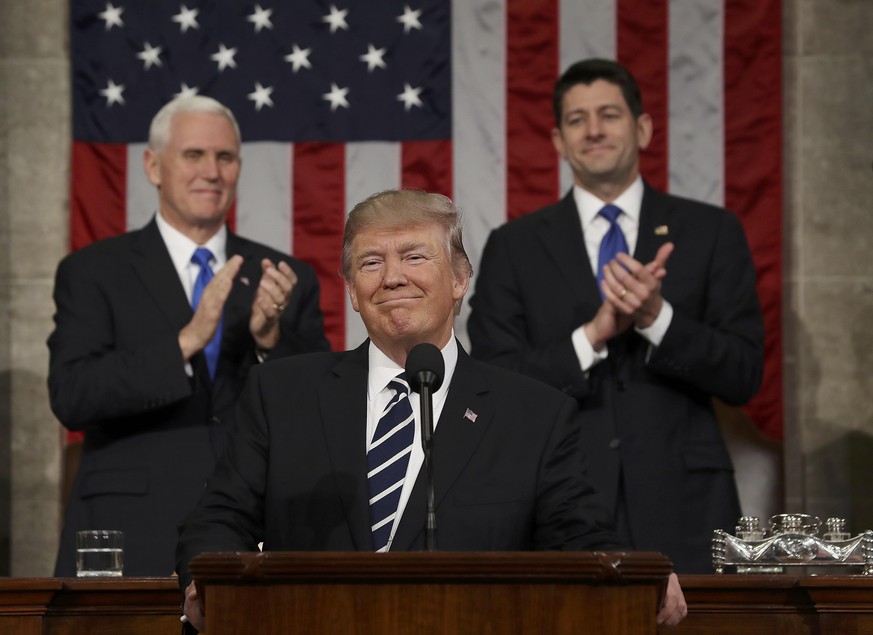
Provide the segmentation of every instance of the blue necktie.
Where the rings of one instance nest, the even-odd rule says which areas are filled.
[[[194,283],[192,294],[192,307],[196,311],[205,289],[214,275],[209,263],[214,256],[208,248],[198,247],[193,254],[191,261],[201,267]],[[221,344],[223,316],[213,337],[204,349],[210,378],[214,380]]]
[[[601,242],[599,250],[597,273],[597,288],[603,298],[602,286],[603,274],[603,268],[619,253],[630,253],[624,236],[616,220],[623,211],[616,206],[611,204],[607,204],[597,213],[610,221],[610,228],[604,236]]]
[[[368,484],[370,496],[370,515],[374,550],[378,552],[387,546],[391,530],[396,516],[414,439],[414,417],[409,398],[409,388],[404,372],[389,382],[389,387],[396,391],[378,421],[372,443],[367,455],[368,465]]]

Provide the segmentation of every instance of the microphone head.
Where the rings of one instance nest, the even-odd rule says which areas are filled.
[[[437,391],[442,383],[445,370],[445,365],[441,352],[435,345],[428,343],[422,343],[413,347],[408,355],[405,368],[408,381],[415,392],[421,393],[421,385],[428,385],[432,393]]]

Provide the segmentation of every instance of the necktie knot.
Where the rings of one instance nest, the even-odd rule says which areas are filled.
[[[202,269],[208,267],[213,258],[213,254],[208,248],[202,247],[198,247],[192,256],[191,261],[196,264]]]
[[[397,395],[408,395],[410,392],[410,387],[405,372],[399,374],[389,382],[388,387],[392,388],[397,391]]]
[[[600,215],[607,219],[612,226],[616,223],[617,219],[622,212],[620,208],[616,206],[611,204],[607,204],[599,211],[599,215]]]

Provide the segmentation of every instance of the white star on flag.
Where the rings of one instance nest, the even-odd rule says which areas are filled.
[[[330,5],[330,13],[322,18],[322,21],[328,23],[330,26],[330,33],[335,33],[339,29],[349,30],[349,27],[345,19],[349,11],[348,9],[339,10],[335,5]]]
[[[412,10],[408,5],[404,5],[404,13],[396,18],[396,21],[402,23],[404,26],[404,34],[409,33],[411,29],[416,29],[420,30],[423,28],[419,18],[422,14],[422,10]]]
[[[255,102],[255,107],[257,111],[261,110],[262,106],[266,105],[273,108],[273,103],[270,96],[273,91],[273,87],[265,87],[260,84],[260,82],[255,82],[255,90],[247,95],[247,98]]]
[[[160,67],[162,63],[159,56],[162,51],[162,47],[154,47],[148,42],[144,42],[144,48],[141,52],[137,54],[137,58],[144,62],[144,70],[148,70],[152,65]]]
[[[106,88],[100,90],[100,95],[107,98],[107,106],[110,106],[114,103],[124,104],[123,93],[124,89],[124,85],[116,85],[112,79],[109,79]]]
[[[198,95],[198,87],[189,87],[186,82],[182,82],[179,92],[174,94],[174,98],[185,97],[190,97]]]
[[[103,12],[99,13],[98,17],[105,21],[105,30],[110,30],[113,26],[117,26],[120,28],[124,26],[123,20],[121,18],[121,14],[124,10],[124,7],[114,7],[111,3],[107,3],[106,8]]]
[[[238,49],[234,48],[228,49],[222,42],[219,46],[219,51],[215,53],[210,58],[218,63],[218,70],[221,71],[228,67],[235,68],[237,67],[234,57]]]
[[[360,56],[359,60],[366,62],[368,67],[368,72],[372,72],[377,67],[386,68],[386,64],[383,58],[386,52],[387,48],[376,49],[372,44],[368,44],[368,52],[365,54]]]
[[[331,84],[331,91],[323,95],[323,98],[331,103],[331,111],[335,111],[339,107],[349,108],[349,104],[345,96],[349,93],[349,88],[339,88],[333,81]]]
[[[199,9],[189,9],[183,4],[180,8],[180,12],[177,14],[172,16],[172,21],[179,24],[181,32],[185,33],[188,28],[198,29],[199,25],[197,21],[197,16],[199,13]]]
[[[300,49],[297,44],[293,44],[293,52],[284,57],[285,60],[293,65],[293,72],[295,73],[302,67],[309,69],[313,68],[308,58],[312,48]]]
[[[423,89],[422,87],[413,88],[409,83],[404,83],[404,91],[397,96],[397,100],[404,102],[404,110],[409,111],[414,106],[423,107],[423,104],[419,97]]]
[[[259,33],[262,28],[272,29],[273,27],[270,17],[273,13],[272,9],[262,9],[259,4],[255,4],[254,13],[248,16],[246,19],[254,24],[255,32]]]

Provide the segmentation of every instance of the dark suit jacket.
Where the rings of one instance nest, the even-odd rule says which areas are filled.
[[[154,219],[145,228],[99,242],[67,256],[58,267],[54,295],[56,304],[55,329],[49,338],[50,358],[49,386],[52,410],[65,427],[86,432],[79,471],[69,500],[55,575],[75,575],[75,531],[81,529],[121,529],[125,535],[125,575],[169,575],[174,569],[173,556],[178,523],[195,504],[223,446],[225,431],[233,419],[234,406],[249,368],[258,361],[248,325],[252,303],[261,275],[261,258],[287,261],[300,279],[281,318],[281,340],[270,357],[330,348],[324,336],[317,281],[312,267],[269,248],[229,233],[226,256],[240,254],[246,259],[225,306],[222,345],[214,385],[210,383],[203,353],[192,358],[194,377],[187,376],[178,343],[178,332],[192,318],[192,311]]]
[[[206,495],[182,526],[176,560],[183,588],[188,583],[187,566],[191,558],[204,551],[253,551],[261,540],[266,550],[372,550],[366,472],[367,342],[352,352],[291,357],[254,368],[240,402],[237,422],[225,455],[208,485]],[[620,548],[604,510],[595,505],[586,481],[574,418],[575,404],[557,391],[522,376],[476,362],[462,350],[434,436],[432,449],[438,550],[503,550]],[[423,550],[426,513],[426,483],[422,470],[418,477],[392,544],[392,550]]]
[[[732,404],[743,404],[755,394],[761,381],[763,358],[763,322],[755,288],[755,270],[738,218],[722,209],[657,192],[646,185],[634,258],[650,263],[662,243],[675,243],[661,291],[674,308],[673,320],[660,346],[655,348],[632,329],[609,343],[608,359],[583,374],[571,342],[571,332],[591,319],[602,302],[584,245],[580,219],[571,193],[558,203],[511,222],[493,231],[486,245],[477,278],[468,327],[473,356],[538,378],[576,398],[584,449],[591,459],[590,477],[609,508],[615,511],[622,478],[630,532],[635,548],[665,552],[680,572],[711,571],[711,530],[733,528],[740,513],[732,465],[713,412],[711,396]]]

